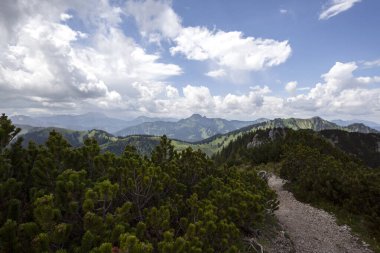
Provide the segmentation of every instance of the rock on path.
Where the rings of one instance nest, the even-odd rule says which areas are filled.
[[[279,208],[275,213],[279,221],[282,225],[293,242],[295,249],[297,253],[372,253],[359,239],[351,235],[349,227],[337,225],[335,218],[330,214],[324,211],[298,201],[294,198],[293,194],[283,189],[283,180],[275,176],[271,176],[268,181],[269,186],[277,192],[280,203]]]

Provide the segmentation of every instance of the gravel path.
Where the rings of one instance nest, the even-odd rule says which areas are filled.
[[[334,216],[324,211],[298,201],[294,198],[293,194],[283,189],[283,180],[272,175],[268,182],[271,188],[277,192],[280,203],[279,209],[275,213],[277,217],[289,236],[293,243],[297,253],[372,253],[359,239],[351,235],[349,227],[345,226],[337,226]]]

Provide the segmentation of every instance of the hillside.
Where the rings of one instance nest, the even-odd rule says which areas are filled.
[[[283,146],[288,144],[308,142],[308,139],[317,141],[317,145],[320,150],[327,154],[337,155],[338,154],[347,156],[369,167],[376,168],[380,168],[380,134],[370,133],[370,134],[354,132],[350,132],[341,130],[323,130],[319,132],[313,131],[309,129],[297,130],[299,134],[298,139],[293,139],[287,136],[295,130],[287,128],[275,128],[273,129],[259,130],[255,132],[247,132],[241,135],[220,150],[216,156],[220,158],[222,163],[249,162],[260,163],[269,157],[277,161],[281,158],[276,154],[268,151],[264,151],[266,147],[270,148],[279,144]],[[261,154],[256,154],[254,149],[248,148],[260,147]],[[276,152],[280,152],[279,146],[277,146]]]
[[[49,139],[50,132],[54,131],[60,133],[72,147],[78,147],[83,146],[85,139],[94,138],[100,146],[102,152],[109,151],[117,155],[121,155],[127,145],[133,145],[141,155],[149,155],[159,143],[159,137],[153,136],[142,136],[144,135],[129,136],[121,138],[101,130],[78,131],[60,128],[50,127],[46,128],[40,127],[20,126],[22,130],[19,136],[23,138],[22,146],[26,147],[30,141],[32,141],[42,146]],[[172,141],[179,144],[178,146],[185,143],[178,141]]]
[[[335,130],[325,130],[320,132],[321,135],[329,140],[337,147],[346,152],[355,156],[365,162],[368,166],[373,167],[380,167],[380,134],[371,133],[367,134],[356,132],[350,132]]]
[[[224,134],[241,128],[250,125],[266,121],[266,119],[261,119],[254,121],[243,121],[231,120],[231,121],[219,118],[211,118],[203,117],[198,114],[191,115],[191,117],[174,122],[168,122],[160,121],[143,123],[135,126],[129,127],[117,132],[116,135],[120,136],[137,135],[152,135],[159,136],[166,135],[170,138],[191,142],[189,141],[199,141],[208,138],[217,134]]]
[[[61,128],[51,127],[43,128],[45,127],[28,127],[26,131],[19,136],[23,138],[23,145],[25,146],[31,141],[41,145],[45,143],[49,136],[50,132],[54,131],[60,133],[68,142],[71,146],[76,147],[82,146],[86,138],[95,138],[100,145],[107,143],[114,142],[118,139],[111,134],[110,134],[105,131],[99,130],[79,131]]]
[[[340,126],[346,126],[358,123],[363,124],[377,130],[378,131],[380,131],[380,124],[372,121],[362,120],[331,120],[331,122],[335,123]]]
[[[316,131],[320,131],[329,129],[340,130],[349,132],[362,131],[366,133],[379,133],[375,130],[363,125],[362,127],[344,127],[317,117],[314,117],[309,119],[295,119],[297,118],[281,119],[279,118],[265,122],[260,123],[245,127],[229,133],[220,135],[217,135],[201,141],[193,143],[194,148],[200,149],[207,154],[211,155],[221,151],[222,148],[227,146],[231,142],[237,139],[238,137],[244,135],[242,134],[253,132],[260,129],[283,128],[287,128],[295,130],[304,129],[310,129]]]
[[[101,153],[99,145],[95,141],[89,140],[82,147],[74,148],[56,131],[52,132],[47,142],[42,146],[30,145],[24,149],[18,140],[13,145],[7,146],[19,130],[3,115],[0,119],[0,226],[0,252],[88,252],[99,253],[122,252],[138,253],[175,252],[246,252],[250,244],[244,239],[248,236],[253,236],[252,232],[267,226],[266,222],[276,208],[276,195],[258,175],[256,171],[225,170],[214,165],[211,159],[201,152],[189,149],[179,152],[175,151],[170,140],[165,137],[160,138],[159,143],[149,157],[140,155],[134,148],[129,147],[119,156],[109,153]]]
[[[26,125],[36,127],[53,127],[69,129],[80,131],[87,130],[98,129],[113,133],[122,129],[126,127],[137,125],[146,122],[153,122],[162,120],[169,121],[175,121],[175,119],[167,118],[153,118],[142,116],[136,118],[132,120],[124,120],[110,117],[104,114],[95,112],[93,113],[89,113],[77,115],[57,115],[51,116],[33,117],[22,115],[16,115],[11,117],[12,122],[16,125]]]
[[[221,166],[258,167],[265,170],[271,170],[287,181],[285,189],[292,192],[298,201],[310,203],[316,207],[324,209],[335,214],[341,224],[347,224],[364,240],[372,245],[376,252],[380,252],[380,206],[378,199],[380,192],[380,159],[367,160],[367,157],[379,157],[379,134],[352,133],[339,130],[328,130],[317,132],[310,130],[297,130],[277,128],[256,131],[243,134],[233,141],[214,156],[214,161]],[[354,143],[358,141],[358,148]],[[322,229],[327,232],[327,227]],[[306,220],[303,224],[309,224]],[[292,211],[296,212],[295,207]]]
[[[225,134],[218,134],[203,140],[195,142],[190,142],[178,140],[173,140],[173,144],[178,150],[182,150],[188,147],[201,150],[210,156],[221,151],[222,148],[227,146],[232,141],[238,137],[246,133],[253,132],[259,129],[280,128],[288,128],[296,130],[301,129],[311,129],[315,131],[319,131],[329,129],[341,130],[347,132],[363,131],[364,132],[377,132],[377,131],[363,125],[360,127],[342,127],[322,119],[316,117],[309,119],[277,119],[255,124],[232,131]],[[158,138],[153,135],[139,135],[135,134],[124,137],[118,137],[103,131],[98,130],[86,131],[76,131],[59,128],[36,128],[24,126],[27,130],[21,135],[24,139],[24,146],[32,139],[38,144],[42,144],[47,140],[50,131],[54,129],[64,136],[72,146],[79,146],[83,144],[83,140],[88,137],[90,132],[94,133],[103,150],[108,150],[120,154],[125,146],[131,144],[133,145],[144,154],[149,154],[157,143]],[[186,123],[185,129],[189,129],[190,124],[200,130],[198,123],[203,120],[209,122],[218,122],[219,119],[209,119],[196,115],[183,121]],[[164,122],[165,125],[173,126],[174,122]],[[232,123],[236,126],[243,123],[238,121]],[[171,134],[167,136],[173,139]]]

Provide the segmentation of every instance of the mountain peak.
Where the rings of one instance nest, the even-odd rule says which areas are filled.
[[[315,116],[311,118],[312,120],[317,121],[326,121],[324,119],[318,116]]]
[[[201,116],[200,114],[194,114],[189,117],[190,118],[196,119],[207,118],[205,116]]]

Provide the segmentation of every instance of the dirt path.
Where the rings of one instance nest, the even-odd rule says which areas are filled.
[[[279,209],[275,213],[280,222],[293,242],[295,248],[297,253],[368,253],[373,252],[366,248],[360,240],[351,235],[349,227],[345,226],[338,226],[333,216],[324,211],[298,201],[294,197],[291,193],[283,189],[283,180],[272,175],[268,182],[271,188],[277,192],[280,203]]]

